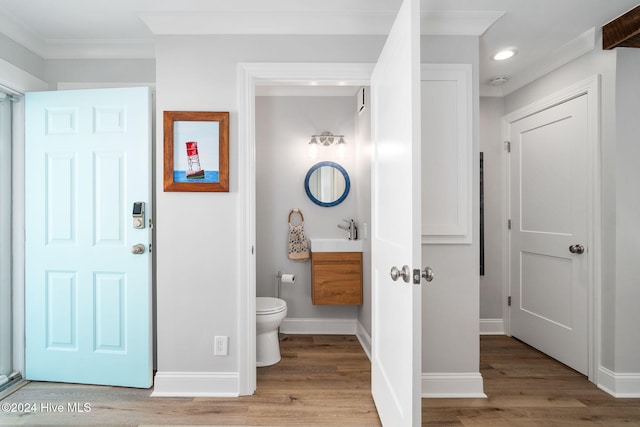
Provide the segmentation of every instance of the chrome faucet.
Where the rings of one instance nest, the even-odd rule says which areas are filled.
[[[357,240],[357,229],[355,221],[352,219],[348,220],[344,219],[343,221],[347,223],[347,225],[343,224],[338,224],[337,226],[342,229],[350,233],[348,239],[351,240]]]

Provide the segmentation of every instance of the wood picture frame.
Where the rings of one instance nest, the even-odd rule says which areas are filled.
[[[163,116],[164,146],[164,192],[229,192],[229,112],[221,112],[164,111]]]

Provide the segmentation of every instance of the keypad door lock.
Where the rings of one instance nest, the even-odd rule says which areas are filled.
[[[134,229],[145,229],[145,215],[144,202],[134,202],[133,206],[132,215],[132,221],[133,221],[132,225]]]

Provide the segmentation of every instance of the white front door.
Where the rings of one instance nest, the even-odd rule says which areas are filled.
[[[421,415],[421,284],[413,284],[413,269],[419,269],[421,262],[421,225],[420,83],[420,0],[404,0],[371,78],[372,124],[372,262],[372,393],[383,425],[420,425]],[[409,266],[408,282],[400,278],[394,282],[390,276],[390,269],[395,266],[400,269],[405,265]]]
[[[511,335],[516,337],[582,373],[588,375],[588,249],[588,133],[588,95],[582,95],[509,124],[509,139],[511,143],[510,165],[511,271]]]
[[[26,379],[36,380],[143,387],[151,387],[152,375],[151,258],[150,253],[151,233],[148,221],[151,210],[151,99],[148,87],[31,93],[26,94],[26,291]],[[134,228],[135,202],[143,202],[146,218]],[[131,248],[138,243],[144,252],[136,255]]]

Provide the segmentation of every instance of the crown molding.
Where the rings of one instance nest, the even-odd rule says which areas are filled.
[[[42,38],[26,28],[13,18],[5,14],[0,12],[0,31],[12,40],[36,54],[42,57],[42,53],[45,49],[45,44]]]
[[[84,39],[82,40],[50,40],[45,43],[45,50],[39,55],[46,59],[151,59],[155,58],[155,41],[152,39],[136,39],[126,40],[122,39],[114,40],[92,39]]]
[[[274,35],[279,34],[318,35],[387,35],[395,18],[396,11],[390,10],[379,11],[361,10],[356,11],[223,11],[197,13],[141,12],[139,17],[155,35],[193,35],[248,34]],[[423,35],[457,35],[480,36],[506,12],[499,11],[445,11],[441,12],[423,11],[421,17]]]
[[[450,35],[479,36],[485,33],[488,28],[490,27],[506,13],[503,11],[443,11],[437,12],[423,11],[421,15],[421,33],[424,35]]]
[[[136,59],[140,58],[146,59],[155,57],[155,43],[153,39],[80,39],[64,40],[52,39],[46,40],[34,33],[6,14],[0,13],[0,31],[14,41],[44,59],[112,59],[119,58]]]
[[[140,19],[146,24],[154,35],[275,35],[291,34],[304,35],[366,35],[387,34],[393,21],[393,13],[388,11],[234,11],[217,11],[213,12],[187,12],[183,13],[167,12],[144,12],[139,14]]]
[[[154,35],[309,35],[387,35],[395,17],[395,10],[307,11],[236,11],[184,12],[142,12],[137,15],[149,28]],[[44,59],[74,59],[155,58],[155,45],[153,39],[77,39],[44,39],[7,15],[0,13],[0,27],[5,35]],[[469,11],[422,11],[421,18],[423,35],[455,35],[480,36],[496,21],[503,16],[505,12]]]

